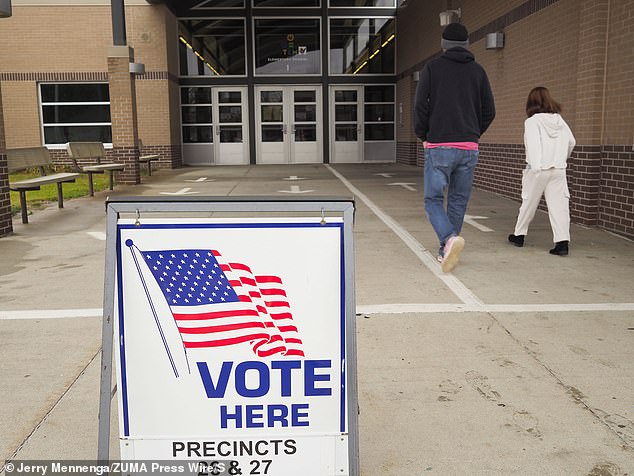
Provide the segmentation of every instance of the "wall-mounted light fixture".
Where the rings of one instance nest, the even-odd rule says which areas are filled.
[[[144,74],[145,72],[145,64],[141,63],[131,63],[133,62],[129,63],[129,72],[133,74]]]
[[[440,26],[445,26],[458,21],[461,17],[461,9],[459,8],[456,10],[446,10],[439,13],[440,21]]]
[[[12,15],[11,0],[0,0],[0,18],[4,18],[11,17]]]
[[[486,36],[486,49],[500,49],[504,48],[504,32],[495,32],[493,33],[488,33]]]

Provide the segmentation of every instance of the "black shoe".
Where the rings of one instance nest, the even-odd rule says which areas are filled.
[[[508,241],[512,243],[516,246],[519,247],[523,247],[524,243],[524,239],[525,235],[518,235],[510,234],[508,237]]]
[[[566,256],[569,254],[568,241],[561,241],[555,243],[555,247],[548,252],[551,254],[561,256]]]

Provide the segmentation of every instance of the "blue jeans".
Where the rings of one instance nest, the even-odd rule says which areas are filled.
[[[424,179],[424,200],[426,212],[440,242],[440,252],[441,256],[445,241],[453,235],[459,235],[461,230],[472,188],[474,170],[478,160],[478,151],[464,150],[446,147],[438,147],[425,150]],[[445,196],[445,190],[447,190],[447,207],[444,206]]]

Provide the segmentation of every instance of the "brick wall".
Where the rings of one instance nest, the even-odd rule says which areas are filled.
[[[4,128],[3,111],[1,88],[0,89],[0,237],[8,235],[12,232],[12,223],[10,205],[10,199],[8,179],[8,173],[5,138]]]
[[[108,81],[107,50],[112,44],[110,5],[81,5],[42,5],[36,6],[14,5],[12,18],[2,19],[0,31],[0,70],[6,127],[6,141],[9,148],[42,145],[38,82],[89,81]],[[167,69],[178,65],[173,59],[176,41],[175,18],[164,6],[154,6],[140,4],[126,6],[127,43],[134,48],[135,61],[145,64],[146,74],[135,76],[137,101],[137,119],[139,136],[147,148],[156,147],[167,152],[161,158],[158,167],[181,166],[180,151],[175,153],[172,146],[180,144],[178,99],[176,78]],[[43,45],[51,43],[51,31],[41,25],[73,25],[72,30],[61,30],[55,37],[55,54],[40,54]],[[67,154],[54,152],[53,156],[63,161]],[[35,52],[37,59],[28,54],[15,54],[16,51]]]
[[[634,237],[632,185],[634,181],[633,143],[634,139],[634,52],[634,0],[521,0],[507,1],[471,0],[453,2],[453,8],[462,7],[462,20],[470,32],[471,50],[488,73],[495,96],[497,113],[495,121],[481,139],[481,154],[475,177],[476,186],[520,201],[521,174],[525,164],[523,137],[524,108],[528,91],[539,84],[548,87],[564,108],[563,115],[575,134],[578,144],[569,160],[567,173],[571,195],[571,216],[574,222],[603,228]],[[433,8],[444,8],[443,2],[413,2],[414,10],[405,9],[399,16],[399,47],[408,50],[399,54],[397,91],[398,101],[414,103],[415,89],[410,83],[413,73],[440,52],[438,44],[442,28],[435,25],[416,29],[417,12],[425,12],[437,24],[437,14]],[[399,128],[397,162],[422,165],[421,151],[416,149],[410,121],[404,128]],[[504,31],[505,47],[500,50],[485,50],[485,33]],[[412,33],[406,45],[432,45],[427,48],[403,46],[400,33],[403,28]]]

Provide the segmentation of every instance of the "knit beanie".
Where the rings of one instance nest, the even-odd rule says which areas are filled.
[[[447,50],[456,47],[460,47],[467,48],[469,45],[468,31],[461,23],[452,23],[446,26],[442,34],[441,45],[442,48]]]

